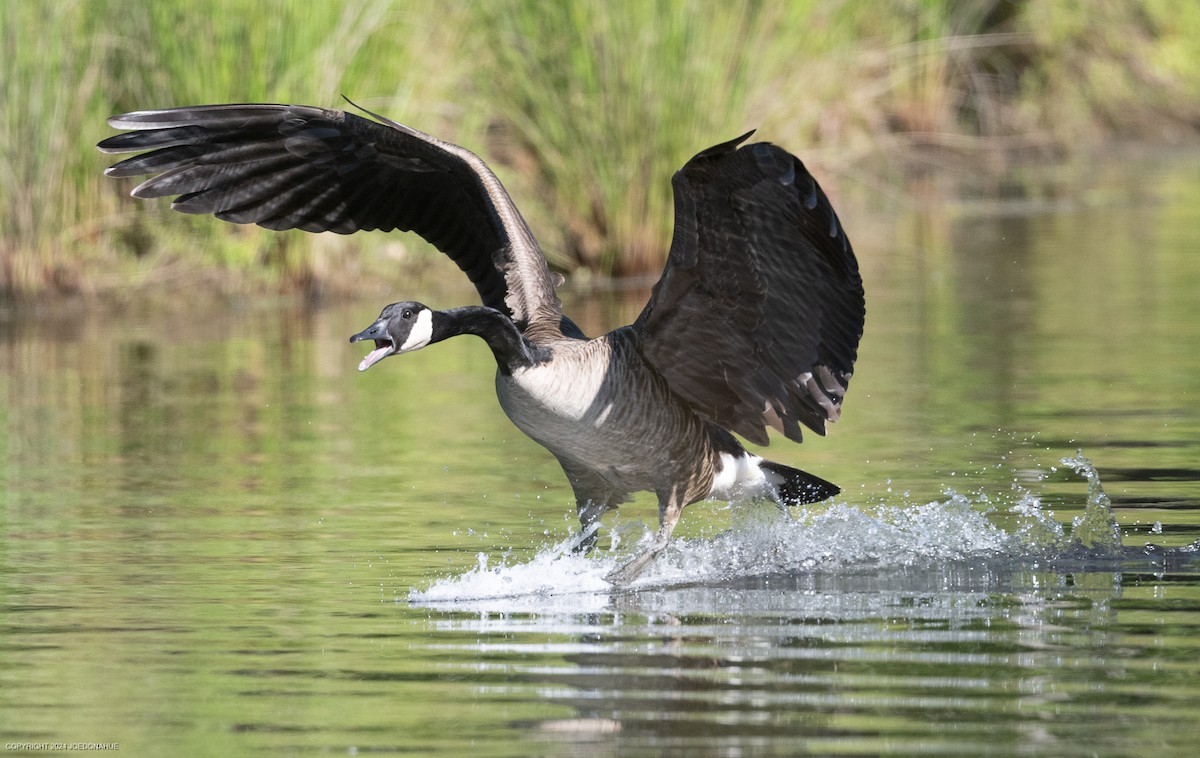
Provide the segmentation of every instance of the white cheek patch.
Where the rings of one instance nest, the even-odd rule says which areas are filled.
[[[428,345],[432,337],[432,310],[424,309],[418,313],[417,319],[404,343],[398,348],[397,352],[401,353],[419,349]]]

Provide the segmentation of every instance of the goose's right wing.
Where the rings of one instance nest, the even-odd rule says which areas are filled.
[[[794,441],[801,441],[801,424],[823,435],[826,422],[837,420],[852,371],[865,318],[864,292],[853,250],[828,199],[798,159],[772,144],[758,143],[736,148],[750,134],[699,153],[674,175],[675,232],[664,274],[634,326],[645,358],[665,377],[673,390],[706,417],[758,444],[768,443],[767,427],[774,427]]]
[[[472,152],[381,117],[374,121],[341,111],[295,105],[231,104],[133,112],[109,119],[111,127],[134,130],[102,141],[97,147],[107,153],[150,151],[114,164],[105,174],[116,177],[156,174],[132,190],[135,197],[177,196],[172,207],[185,213],[210,214],[234,223],[253,223],[274,230],[332,231],[343,234],[372,229],[414,231],[452,258],[474,283],[484,304],[508,313],[521,327],[542,316],[556,321],[562,314],[546,262],[526,224],[492,171]]]

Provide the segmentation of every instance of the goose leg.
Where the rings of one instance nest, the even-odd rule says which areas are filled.
[[[619,568],[608,574],[604,579],[616,586],[624,586],[636,579],[667,547],[672,532],[680,517],[685,504],[678,494],[678,488],[672,488],[668,493],[659,492],[660,518],[660,527],[652,544],[644,551]]]
[[[580,539],[573,548],[573,552],[580,553],[590,553],[596,546],[601,517],[609,508],[607,503],[594,500],[590,499],[577,502],[577,511],[581,526]]]
[[[560,462],[572,486],[575,495],[577,511],[581,526],[580,538],[571,551],[587,553],[594,549],[597,542],[601,516],[608,511],[616,508],[625,501],[626,495],[614,490],[605,480],[588,467],[575,464],[571,460],[559,458]]]

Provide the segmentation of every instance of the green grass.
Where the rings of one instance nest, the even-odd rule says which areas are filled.
[[[819,165],[840,166],[932,147],[969,155],[1013,148],[1045,152],[1091,149],[1112,138],[1177,139],[1194,135],[1200,123],[1200,5],[1161,0],[1123,2],[894,0],[882,3],[738,0],[706,0],[623,3],[493,0],[487,3],[369,0],[303,2],[248,0],[15,0],[0,3],[1,86],[7,98],[0,115],[0,292],[103,291],[201,279],[206,287],[268,290],[333,289],[388,279],[401,261],[420,262],[428,255],[420,241],[400,236],[279,234],[171,213],[163,202],[132,202],[128,182],[104,179],[94,143],[111,133],[103,119],[126,110],[212,102],[265,101],[339,105],[341,92],[374,110],[468,146],[495,163],[558,267],[613,275],[655,272],[665,256],[672,219],[669,175],[697,150],[753,128]]]

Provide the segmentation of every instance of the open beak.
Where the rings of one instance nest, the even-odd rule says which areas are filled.
[[[365,356],[358,366],[359,372],[363,371],[383,359],[395,353],[395,346],[387,332],[387,320],[381,318],[366,329],[350,337],[349,342],[354,343],[360,341],[373,340],[375,344],[375,349]]]

